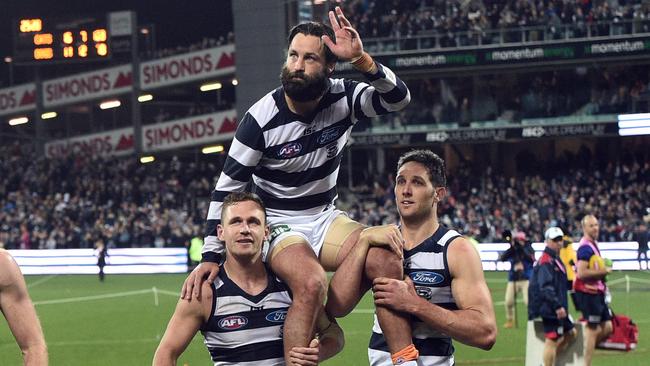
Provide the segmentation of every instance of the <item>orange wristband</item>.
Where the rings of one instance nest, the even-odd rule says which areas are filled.
[[[417,360],[419,356],[419,352],[415,347],[413,343],[412,343],[396,353],[392,354],[391,357],[393,364],[397,365],[407,361]]]
[[[374,73],[376,70],[376,66],[374,61],[371,56],[367,52],[363,52],[361,56],[355,59],[350,61],[350,62],[355,69],[364,73]]]

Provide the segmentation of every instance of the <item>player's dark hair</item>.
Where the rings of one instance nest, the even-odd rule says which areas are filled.
[[[234,192],[226,196],[223,202],[221,213],[221,217],[223,218],[227,208],[236,204],[240,202],[251,201],[257,204],[260,208],[264,214],[264,221],[266,224],[266,209],[264,204],[258,195],[254,193],[246,192]]]
[[[323,35],[327,35],[334,43],[336,39],[333,29],[323,23],[310,21],[311,22],[307,22],[301,23],[295,26],[290,30],[288,38],[288,45],[290,45],[292,41],[297,34],[309,35],[318,37],[320,39]],[[327,46],[323,44],[325,51],[325,55],[326,63],[329,64],[336,62],[338,59]]]
[[[430,181],[434,187],[446,187],[446,169],[444,160],[430,150],[413,150],[404,154],[399,158],[397,166],[397,171],[405,164],[409,162],[416,162],[422,164],[427,169]]]

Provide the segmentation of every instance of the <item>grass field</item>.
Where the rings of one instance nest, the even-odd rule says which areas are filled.
[[[153,354],[177,301],[177,295],[185,275],[132,275],[108,276],[106,282],[100,284],[96,276],[76,275],[30,276],[26,278],[30,292],[43,326],[49,348],[50,364],[55,366],[98,365],[150,365]],[[649,347],[644,338],[650,331],[650,272],[622,272],[613,274],[610,279],[613,290],[613,307],[616,311],[627,314],[639,325],[641,337],[637,350],[628,353],[611,351],[597,351],[593,365],[648,365]],[[456,365],[523,365],[525,358],[525,309],[523,304],[518,304],[519,325],[517,329],[501,329],[504,318],[503,303],[506,273],[486,273],[495,303],[499,332],[496,345],[488,352],[456,344]],[[354,312],[340,322],[346,333],[346,346],[344,351],[325,365],[367,365],[366,347],[372,322],[372,302],[367,295]],[[5,323],[0,321],[0,365],[21,365],[19,350]],[[179,361],[179,365],[210,365],[209,357],[199,334]],[[631,278],[629,294],[623,279],[625,274]]]

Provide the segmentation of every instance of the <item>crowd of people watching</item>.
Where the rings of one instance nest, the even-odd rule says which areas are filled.
[[[199,41],[186,45],[180,45],[173,47],[160,48],[153,50],[144,50],[142,56],[145,59],[154,59],[163,58],[180,54],[192,52],[221,46],[235,43],[234,34],[232,31],[224,35],[222,35],[216,38],[212,37],[204,37]]]
[[[34,153],[17,144],[0,148],[0,247],[29,249],[90,248],[99,239],[111,247],[151,247],[184,246],[193,236],[202,236],[204,220],[208,207],[210,193],[220,172],[222,159],[212,157],[209,161],[185,161],[176,157],[158,160],[151,164],[142,164],[130,157],[91,157],[83,154],[61,159],[34,158]],[[538,240],[546,227],[560,226],[577,239],[580,231],[579,221],[584,212],[593,212],[600,218],[603,227],[600,240],[607,241],[630,240],[636,227],[642,220],[650,221],[650,160],[629,158],[600,167],[589,165],[579,167],[569,161],[591,161],[587,150],[581,150],[582,156],[532,171],[520,171],[518,175],[509,177],[488,169],[461,167],[449,173],[449,196],[440,207],[441,222],[483,242],[499,241],[503,229],[523,231],[533,240]],[[371,226],[398,222],[393,195],[393,177],[376,177],[371,187],[359,186],[353,193],[342,189],[338,206],[347,209],[353,218]]]
[[[368,38],[385,38],[402,39],[429,35],[438,37],[437,43],[420,44],[418,48],[435,47],[454,47],[470,45],[543,40],[548,39],[578,38],[588,36],[604,36],[645,32],[650,31],[650,4],[642,0],[560,0],[542,1],[520,0],[394,0],[388,1],[366,0],[355,0],[346,2],[342,5],[352,24],[356,25],[358,32]],[[402,44],[401,48],[415,48],[415,42]],[[384,50],[390,50],[390,41],[383,46]],[[529,32],[521,32],[521,28],[529,28]],[[381,44],[377,44],[378,50],[382,50]]]
[[[532,169],[520,171],[516,176],[507,176],[492,169],[466,166],[449,173],[448,180],[449,197],[440,204],[439,216],[445,225],[455,228],[481,242],[501,242],[501,234],[504,229],[525,232],[529,240],[543,241],[542,235],[545,229],[552,226],[560,227],[575,240],[579,240],[581,233],[580,220],[585,213],[594,213],[601,221],[600,241],[632,241],[635,232],[641,225],[650,223],[650,159],[627,154],[621,161],[598,165],[588,149],[584,148],[575,155],[569,154],[555,162],[533,166],[529,157],[526,164]],[[394,176],[390,175],[367,180],[373,184],[356,187],[352,192],[341,194],[345,203],[340,207],[346,207],[352,218],[356,219],[367,225],[380,225],[398,222],[394,198]]]
[[[91,157],[82,154],[62,159],[35,158],[34,153],[23,149],[18,144],[13,146],[0,148],[0,246],[26,249],[89,248],[100,238],[111,247],[146,247],[183,246],[191,237],[202,234],[204,221],[210,194],[216,182],[212,179],[220,170],[221,166],[204,162],[182,162],[176,158],[145,165],[132,158],[111,158]]]
[[[519,122],[523,119],[629,113],[639,113],[647,110],[650,105],[650,74],[646,66],[612,66],[600,68],[579,67],[571,69],[526,73],[494,73],[475,76],[459,76],[440,78],[407,79],[406,83],[411,91],[412,99],[410,107],[399,113],[383,117],[373,123],[399,128],[409,125],[456,123],[462,127],[470,126],[471,122],[499,121],[510,122]]]

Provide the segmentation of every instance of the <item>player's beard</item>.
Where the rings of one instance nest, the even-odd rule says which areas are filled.
[[[297,102],[306,102],[316,100],[322,96],[329,86],[329,79],[323,70],[312,76],[308,75],[303,72],[290,73],[286,65],[282,67],[281,75],[281,79],[284,90],[288,97]]]

